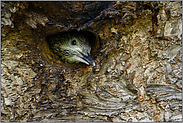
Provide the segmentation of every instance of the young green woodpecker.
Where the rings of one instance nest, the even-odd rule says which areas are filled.
[[[90,55],[91,47],[91,46],[86,38],[80,34],[75,33],[71,34],[69,33],[66,33],[62,34],[56,34],[48,37],[49,43],[54,53],[56,54],[64,60],[70,63],[77,63],[81,62],[87,64],[87,65],[91,65],[95,66],[95,62],[93,60]]]

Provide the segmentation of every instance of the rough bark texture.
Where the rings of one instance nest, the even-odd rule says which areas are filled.
[[[182,1],[170,2],[129,2],[117,1],[115,2],[1,2],[1,25],[2,29],[1,54],[1,121],[7,122],[12,121],[16,122],[39,121],[43,122],[60,121],[91,121],[124,122],[153,122],[176,121],[182,121],[182,48]],[[71,65],[59,60],[50,50],[48,44],[45,40],[46,36],[52,34],[64,31],[72,31],[70,30],[87,31],[93,33],[92,46],[92,56],[97,66],[87,66],[83,64]]]

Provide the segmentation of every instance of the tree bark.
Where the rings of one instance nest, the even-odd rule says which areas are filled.
[[[1,122],[29,122],[58,122],[65,121],[70,122],[79,121],[86,122],[91,121],[95,122],[99,121],[106,122],[155,122],[182,121],[182,58],[182,15],[181,11],[182,5],[182,1],[170,2],[163,1],[155,2],[125,2],[121,1],[105,2],[20,2],[1,2],[2,11],[1,20],[2,33],[1,50]],[[61,32],[71,31],[76,30],[87,35],[91,39],[92,47],[91,55],[95,62],[96,66],[88,66],[82,63],[76,64],[66,63],[58,58],[49,48],[46,36]]]

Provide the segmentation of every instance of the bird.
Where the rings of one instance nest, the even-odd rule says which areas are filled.
[[[59,56],[62,60],[67,61],[69,63],[86,63],[84,64],[95,66],[95,63],[90,54],[91,50],[91,46],[88,39],[83,35],[79,33],[75,32],[71,32],[73,33],[62,33],[54,34],[50,36],[47,37],[47,39],[49,42],[49,44],[53,52],[54,53]]]

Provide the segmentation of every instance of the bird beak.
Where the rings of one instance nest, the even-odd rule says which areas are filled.
[[[95,66],[95,63],[92,58],[89,54],[88,52],[86,55],[79,51],[80,55],[81,53],[81,58],[83,59],[88,63],[94,66]]]

